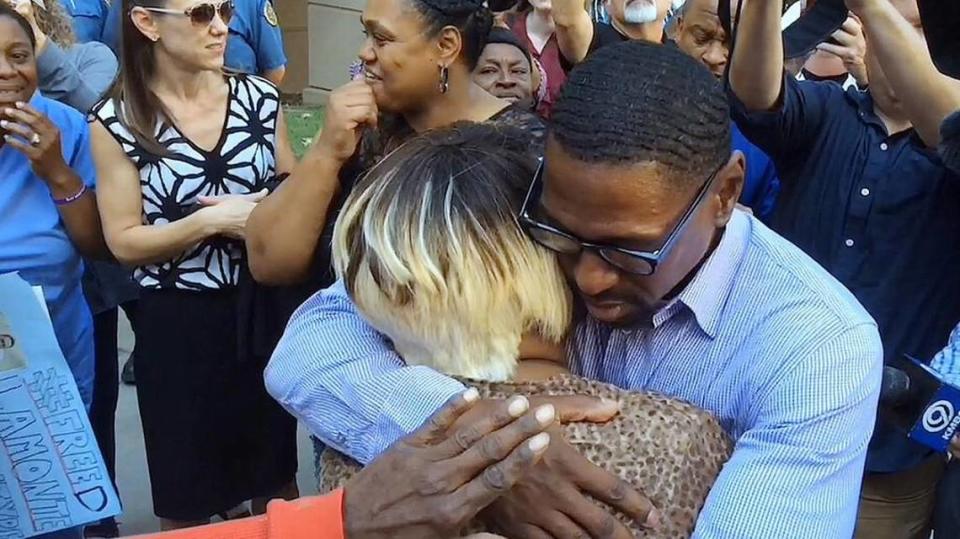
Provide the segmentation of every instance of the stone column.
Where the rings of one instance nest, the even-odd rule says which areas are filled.
[[[309,43],[309,68],[308,87],[303,91],[304,102],[308,104],[324,104],[329,92],[345,83],[349,80],[349,65],[357,59],[357,54],[364,40],[360,18],[366,0],[308,0],[307,20]]]
[[[307,0],[273,0],[283,33],[285,53],[288,59],[288,63],[281,91],[290,94],[301,94],[307,85],[309,65],[309,57],[307,15]]]

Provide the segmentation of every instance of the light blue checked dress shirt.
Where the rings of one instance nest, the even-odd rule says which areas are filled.
[[[938,353],[931,362],[930,366],[940,374],[946,382],[960,388],[960,325],[952,331],[949,342],[945,349]]]
[[[684,399],[714,413],[736,442],[734,454],[721,473],[699,517],[694,538],[714,539],[849,539],[853,533],[866,450],[874,424],[881,377],[882,347],[876,324],[848,291],[802,252],[746,214],[736,211],[720,244],[686,289],[655,316],[652,329],[616,330],[588,319],[574,330],[568,349],[572,372],[634,390],[651,390]],[[367,463],[396,440],[417,427],[450,397],[464,389],[459,383],[426,367],[406,367],[384,338],[362,320],[339,283],[309,299],[294,315],[265,373],[269,392],[326,444]]]

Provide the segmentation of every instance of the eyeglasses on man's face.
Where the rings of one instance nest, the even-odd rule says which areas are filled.
[[[211,24],[216,16],[219,15],[224,24],[229,24],[236,8],[231,0],[219,3],[204,3],[198,4],[184,10],[180,10],[150,7],[142,7],[147,11],[156,13],[185,16],[189,18],[194,25],[201,26],[206,26]]]
[[[574,255],[586,250],[596,253],[601,259],[620,270],[633,275],[644,276],[652,275],[658,266],[669,254],[709,191],[713,181],[723,166],[718,167],[706,180],[677,224],[668,235],[660,248],[652,251],[632,250],[610,245],[586,242],[570,233],[540,221],[532,216],[531,211],[539,204],[543,186],[544,163],[542,159],[518,215],[519,224],[533,240],[542,246],[559,254]]]

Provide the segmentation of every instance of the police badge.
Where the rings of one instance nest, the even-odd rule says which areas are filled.
[[[268,22],[272,26],[277,27],[279,23],[277,15],[275,11],[271,0],[267,0],[264,7],[264,16]]]

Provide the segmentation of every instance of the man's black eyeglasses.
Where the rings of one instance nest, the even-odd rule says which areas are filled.
[[[210,25],[216,16],[219,15],[224,24],[229,24],[234,12],[234,5],[232,1],[226,1],[221,3],[201,3],[184,10],[178,10],[162,8],[148,7],[143,7],[146,11],[165,14],[178,15],[189,17],[193,25],[202,26]]]
[[[542,159],[529,189],[518,217],[520,225],[533,240],[544,247],[560,254],[573,255],[585,249],[593,251],[605,261],[618,269],[631,274],[645,276],[652,275],[661,261],[665,259],[675,244],[698,207],[705,198],[716,176],[723,167],[719,167],[709,176],[676,226],[669,234],[660,248],[654,251],[641,251],[626,249],[614,246],[586,242],[569,233],[539,221],[532,217],[530,211],[530,204],[538,204],[542,192],[544,163]]]

